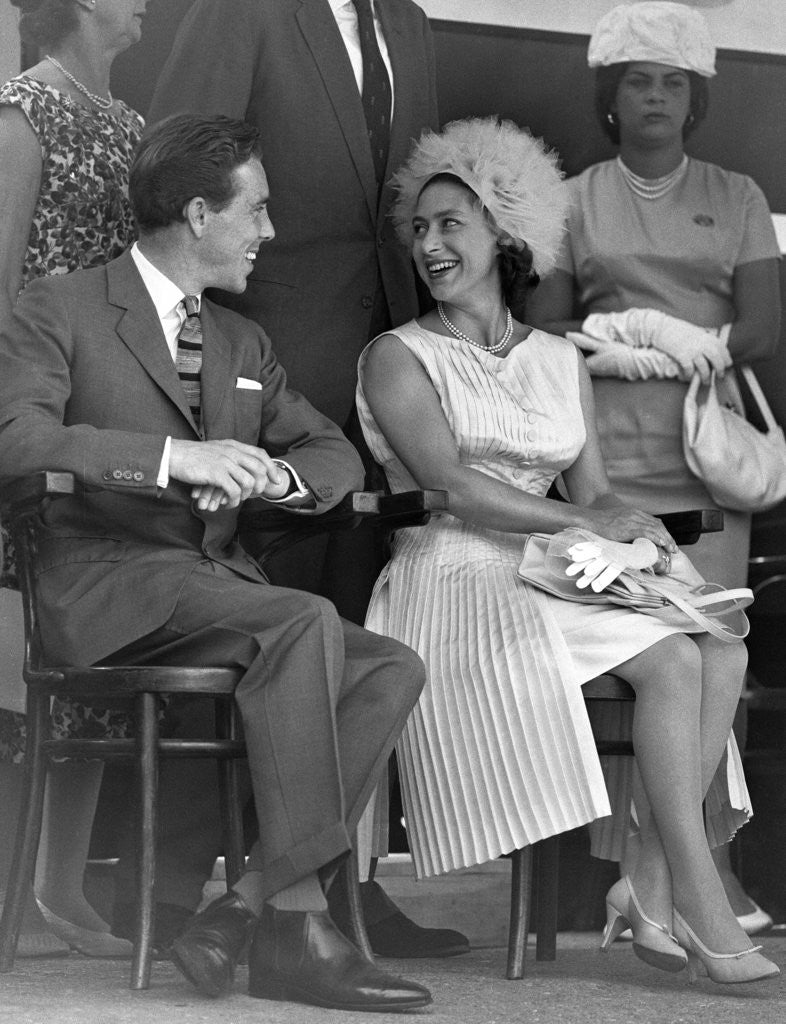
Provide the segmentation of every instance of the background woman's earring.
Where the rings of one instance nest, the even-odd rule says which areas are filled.
[[[616,120],[615,116],[612,112],[608,112],[606,116],[608,123],[612,126],[616,124]]]

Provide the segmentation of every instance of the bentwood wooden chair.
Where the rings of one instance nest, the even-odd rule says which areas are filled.
[[[233,694],[242,672],[229,668],[154,666],[79,667],[44,664],[36,603],[37,531],[42,505],[75,492],[76,483],[71,473],[44,472],[4,487],[0,507],[4,520],[9,523],[16,552],[25,617],[24,677],[27,688],[27,742],[23,796],[0,931],[0,973],[12,970],[26,895],[32,883],[40,835],[47,767],[51,760],[64,758],[133,759],[138,781],[138,912],[130,981],[131,989],[149,988],[152,961],[158,766],[160,757],[215,758],[218,765],[228,888],[241,876],[244,862],[242,811],[238,797],[237,763],[245,755]],[[297,517],[250,502],[244,528],[290,530],[291,537],[274,542],[278,547],[321,530],[350,529],[369,518],[388,527],[424,524],[433,511],[446,509],[445,492],[413,492],[391,498],[375,492],[350,493],[338,507],[318,517]],[[108,707],[132,708],[136,737],[127,739],[51,739],[48,731],[52,697]],[[170,739],[159,736],[159,714],[162,698],[173,695],[204,696],[215,700],[216,739]],[[346,860],[350,916],[358,946],[370,959],[372,954],[364,926],[357,882],[357,862],[351,857]]]
[[[535,957],[537,961],[552,961],[556,959],[556,949],[559,867],[559,836],[554,836],[512,852],[510,920],[506,977],[512,981],[524,977],[526,946],[530,924],[532,903],[537,904],[533,922],[536,936]],[[710,509],[665,514],[660,517],[680,546],[685,546],[696,542],[702,533],[723,530],[723,515],[720,510]],[[581,690],[588,708],[603,702],[629,704],[635,701],[635,692],[624,680],[611,674],[605,674],[585,683]],[[634,756],[633,744],[629,739],[596,739],[596,748],[600,756]]]

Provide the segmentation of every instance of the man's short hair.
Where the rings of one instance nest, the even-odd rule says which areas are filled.
[[[185,220],[185,206],[195,197],[202,197],[213,210],[219,211],[230,203],[234,194],[233,171],[253,158],[261,159],[261,146],[258,130],[245,122],[221,115],[176,114],[164,119],[146,130],[138,147],[130,170],[129,195],[138,226],[142,230],[154,230]]]

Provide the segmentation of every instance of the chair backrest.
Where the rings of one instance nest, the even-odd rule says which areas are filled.
[[[46,502],[74,493],[75,486],[73,474],[48,472],[5,486],[3,493],[3,518],[8,524],[13,544],[18,583],[22,598],[24,621],[24,650],[23,677],[27,683],[43,666],[40,633],[37,616],[37,584],[38,532],[42,507]]]

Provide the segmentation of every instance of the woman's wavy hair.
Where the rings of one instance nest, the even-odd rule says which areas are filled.
[[[598,120],[603,130],[615,145],[620,145],[619,121],[612,115],[619,85],[631,61],[596,67],[595,90],[595,109]],[[695,72],[686,70],[690,86],[690,100],[689,113],[682,130],[683,140],[687,139],[704,119],[707,113],[709,101],[709,93],[707,79]]]
[[[73,0],[11,0],[11,4],[20,8],[19,34],[24,42],[36,46],[50,46],[59,42],[70,33],[77,29],[79,25],[77,6]]]

